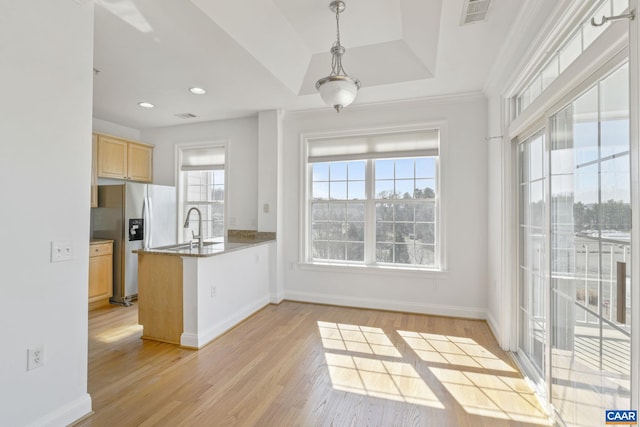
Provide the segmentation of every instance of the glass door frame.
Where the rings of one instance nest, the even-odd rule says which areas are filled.
[[[604,138],[602,127],[605,123],[600,117],[602,105],[601,85],[610,77],[619,71],[624,65],[629,63],[629,56],[627,50],[624,49],[611,58],[586,79],[567,92],[568,93],[545,114],[548,119],[548,131],[550,138],[553,128],[550,122],[553,117],[584,96],[589,92],[596,91],[598,103],[598,118],[597,122],[598,128],[598,155],[597,164],[607,161],[609,156],[600,157],[603,146],[602,138]],[[625,335],[627,333],[618,328],[614,322],[609,319],[604,315],[600,292],[602,291],[603,282],[603,278],[599,272],[597,281],[598,285],[597,314],[591,311],[591,315],[596,317],[599,326],[599,334],[600,370],[596,369],[600,376],[600,382],[612,372],[602,368],[603,347],[603,338],[602,334],[604,324],[608,325],[605,329],[613,328],[618,330]],[[554,400],[553,396],[554,378],[557,378],[557,370],[554,371],[554,363],[552,360],[554,352],[557,348],[553,342],[553,334],[557,332],[555,328],[555,322],[553,326],[549,331],[549,342],[548,363],[549,369],[547,373],[547,385],[551,404]],[[629,263],[628,261],[630,276],[628,291],[633,299],[636,292],[631,291],[638,288],[632,285],[637,282],[637,277],[638,269],[634,267],[633,258],[637,259],[637,255],[631,248],[631,255]],[[633,206],[631,199],[635,189],[631,186],[633,179],[633,172],[631,165],[632,146],[634,145],[633,140],[629,134],[629,159],[629,203]],[[633,361],[634,353],[629,356],[628,363],[628,367],[630,372],[629,383],[629,389],[631,392],[630,401],[633,406],[634,393],[633,388],[634,363]],[[634,329],[632,323],[628,323],[630,330],[628,339],[630,344],[637,340],[638,330]],[[549,296],[556,295],[556,289],[554,286],[553,271],[549,265],[550,281]],[[548,302],[550,312],[554,317],[556,314],[554,304],[554,299],[550,298]],[[597,271],[600,272],[602,257],[606,255],[598,251],[599,266]],[[574,293],[572,303],[580,310],[580,306],[575,299],[576,295]],[[551,168],[550,173],[550,186],[553,185],[553,171]],[[607,240],[599,235],[598,240],[598,245]],[[637,308],[632,300],[631,303],[631,310],[637,312]],[[587,294],[585,290],[585,298],[584,302],[585,306],[589,306]],[[631,409],[629,408],[606,408],[602,406],[604,417],[604,409]],[[589,309],[584,307],[585,316],[589,316]],[[605,189],[598,184],[598,194]],[[628,75],[629,81],[633,78],[629,68]],[[602,177],[598,167],[598,183]],[[629,126],[631,126],[631,112],[629,112]],[[573,319],[572,321],[574,328],[578,319]],[[577,337],[572,352],[577,348]],[[598,196],[600,203],[604,204],[604,199],[600,200],[600,196]],[[572,370],[572,375],[581,372]],[[550,140],[550,151],[554,142]],[[549,237],[553,238],[553,233],[549,233]],[[603,393],[601,399],[609,393]],[[548,195],[552,196],[551,188]],[[572,174],[575,180],[578,177]],[[551,225],[552,218],[549,219]],[[632,242],[628,242],[630,247]],[[548,261],[553,261],[551,257]],[[590,274],[585,270],[585,274]],[[554,322],[551,318],[549,322]],[[552,207],[551,201],[549,206]]]
[[[630,167],[631,179],[631,207],[632,211],[631,252],[636,255],[631,257],[631,303],[632,307],[631,320],[631,400],[633,409],[640,411],[640,263],[640,206],[640,20],[637,15],[639,0],[629,0],[629,10],[636,10],[636,18],[629,22],[629,33],[628,54],[630,81],[629,92],[630,142],[630,151],[631,163]]]
[[[626,47],[614,55],[600,66],[587,78],[568,89],[561,99],[543,112],[543,116],[511,140],[515,161],[514,175],[512,181],[518,190],[514,192],[517,219],[514,232],[516,255],[514,260],[516,264],[514,309],[511,314],[515,331],[515,347],[519,350],[521,327],[519,311],[520,291],[519,267],[520,257],[520,190],[520,175],[521,167],[518,152],[520,143],[544,129],[544,134],[547,150],[545,154],[549,163],[551,138],[551,118],[560,111],[626,62],[629,62],[629,75],[630,159],[632,224],[637,224],[631,230],[631,256],[629,264],[631,275],[629,292],[631,292],[631,404],[632,408],[624,409],[640,409],[639,389],[640,343],[640,259],[640,163],[640,106],[640,60],[640,44],[637,39],[640,34],[640,26],[637,22],[631,25],[630,38],[635,41],[629,43],[636,49]],[[550,316],[553,311],[551,269],[551,255],[545,258],[547,279],[546,305],[547,327],[545,331],[545,371],[540,379],[532,364],[524,355],[515,354],[517,360],[538,387],[538,391],[550,406],[551,405],[552,387],[551,361],[552,357],[552,337],[549,325],[551,321]],[[550,170],[548,170],[545,186],[545,218],[546,226],[545,245],[548,252],[551,245],[551,217],[550,196],[551,187]],[[631,5],[637,5],[637,0],[631,0]],[[545,380],[543,385],[538,380]]]
[[[550,398],[547,373],[550,359],[547,355],[550,343],[548,328],[548,321],[550,313],[548,301],[544,301],[544,315],[547,323],[544,340],[545,352],[544,357],[544,372],[540,373],[536,368],[534,363],[524,354],[520,355],[520,336],[523,326],[520,314],[521,287],[520,278],[520,261],[522,254],[522,247],[520,239],[520,219],[522,214],[520,174],[522,170],[521,157],[519,153],[520,145],[540,133],[544,139],[544,156],[547,157],[549,138],[548,128],[549,120],[546,115],[543,119],[537,121],[518,137],[512,141],[515,152],[515,169],[516,179],[514,180],[516,189],[514,195],[517,201],[516,206],[516,221],[515,246],[516,252],[515,261],[517,265],[515,274],[516,286],[514,302],[516,308],[512,314],[515,318],[515,355],[521,367],[529,377],[539,395],[550,402]],[[543,214],[545,234],[544,239],[544,248],[549,248],[550,239],[548,229],[550,213],[549,208],[549,187],[548,170],[545,170],[544,185],[544,210]],[[548,276],[550,266],[548,256],[545,255],[544,275]],[[545,284],[547,288],[545,292],[548,300],[550,284],[548,278]],[[548,169],[548,157],[546,161]]]

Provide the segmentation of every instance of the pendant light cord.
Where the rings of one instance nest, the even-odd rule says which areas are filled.
[[[339,8],[336,8],[336,24],[337,30],[336,35],[337,41],[337,45],[340,46],[340,35],[339,18],[340,12]]]
[[[333,46],[332,53],[332,70],[331,75],[347,75],[342,65],[341,57],[343,50],[341,51],[340,28],[340,22],[339,17],[341,12],[339,7],[336,7],[336,41]]]

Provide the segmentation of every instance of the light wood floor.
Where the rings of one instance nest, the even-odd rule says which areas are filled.
[[[389,312],[285,302],[277,306],[268,306],[200,351],[182,349],[172,345],[141,340],[136,307],[110,307],[91,312],[89,318],[89,360],[88,385],[95,413],[77,426],[347,426],[519,426],[548,425],[549,421],[528,386],[505,353],[500,350],[485,322]]]

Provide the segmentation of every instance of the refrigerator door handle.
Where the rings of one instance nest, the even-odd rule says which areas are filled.
[[[143,208],[144,232],[143,249],[149,249],[152,243],[151,239],[152,221],[152,205],[151,200],[147,195],[143,200]]]

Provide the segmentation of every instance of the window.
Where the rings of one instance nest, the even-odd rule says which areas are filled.
[[[223,239],[225,234],[224,212],[225,192],[225,172],[224,168],[225,154],[225,149],[224,145],[208,146],[201,145],[197,147],[180,149],[180,156],[179,187],[181,207],[180,228],[184,222],[186,214],[190,208],[195,207],[199,209],[202,215],[203,239]],[[192,241],[192,236],[198,234],[198,221],[194,220],[198,216],[193,212],[188,228],[184,230],[183,241]]]
[[[312,168],[312,192],[311,213],[312,258],[318,260],[340,260],[360,262],[364,262],[365,186],[366,161],[352,161],[350,162],[329,162],[313,163]]]
[[[601,0],[592,2],[596,5],[590,9],[574,30],[560,45],[544,68],[533,76],[528,84],[517,96],[517,115],[523,111],[537,98],[543,93],[545,89],[579,57],[605,30],[610,25],[609,21],[603,26],[593,26],[590,21],[592,17],[599,22],[603,16],[614,16],[622,14],[629,6],[628,0]]]
[[[439,213],[438,174],[439,158],[438,154],[439,130],[409,132],[340,138],[308,139],[308,152],[307,261],[319,263],[414,267],[440,269],[438,217]]]
[[[435,267],[436,233],[435,213],[436,209],[436,172],[437,156],[425,157],[374,161],[375,179],[376,245],[376,262],[422,265]]]
[[[184,204],[184,210],[185,214],[190,208],[195,207],[199,209],[202,215],[203,238],[207,239],[224,237],[224,171],[216,170],[204,170],[200,171],[183,171],[186,197]],[[189,240],[191,236],[198,233],[198,221],[190,221],[188,228],[190,231],[186,239]]]

